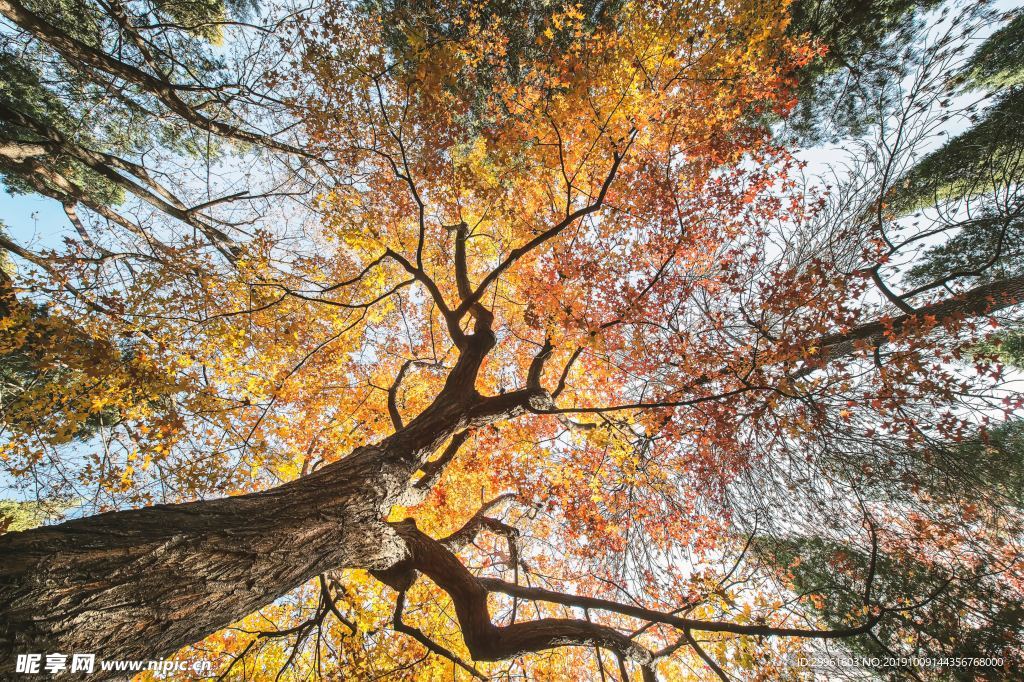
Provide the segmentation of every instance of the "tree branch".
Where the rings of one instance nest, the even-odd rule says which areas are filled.
[[[625,147],[621,153],[617,150],[613,151],[612,164],[595,200],[586,206],[574,211],[550,228],[542,232],[526,243],[513,249],[505,259],[493,270],[488,274],[470,296],[464,300],[454,312],[459,319],[478,301],[489,286],[509,268],[525,255],[557,236],[568,227],[581,218],[600,210],[603,206],[608,192],[624,157],[635,140],[637,133],[635,129],[630,132]]]
[[[443,452],[437,459],[429,461],[420,467],[423,474],[421,478],[416,481],[414,487],[420,490],[427,490],[433,486],[436,482],[444,468],[455,456],[461,446],[465,443],[471,433],[467,430],[458,433],[453,436],[448,445]]]
[[[402,618],[405,602],[405,592],[403,591],[398,594],[392,620],[395,630],[411,636],[431,652],[448,659],[468,672],[474,677],[483,680],[487,678],[474,667],[463,661],[460,657],[441,645],[435,642],[419,629],[403,622]]]
[[[0,0],[0,14],[54,49],[71,63],[79,62],[89,67],[98,69],[128,82],[155,97],[177,115],[196,126],[223,137],[262,146],[295,155],[308,156],[303,150],[277,141],[269,136],[253,132],[207,117],[181,98],[178,92],[179,87],[79,41],[33,12],[16,0]]]
[[[417,529],[412,519],[391,525],[406,543],[410,556],[405,568],[410,572],[419,571],[428,577],[451,597],[466,645],[475,660],[490,661],[505,660],[526,653],[564,646],[601,646],[646,667],[654,659],[649,651],[615,629],[583,620],[548,618],[515,623],[502,627],[492,624],[487,599],[488,591],[443,544],[428,537]]]
[[[886,342],[890,336],[898,337],[904,330],[913,327],[932,329],[952,319],[990,314],[1018,304],[1024,299],[1024,276],[1017,276],[975,287],[965,292],[919,308],[912,314],[906,314],[891,318],[883,318],[842,331],[820,337],[813,345],[819,349],[803,368],[793,374],[792,378],[799,378],[830,361],[852,354],[858,342],[865,342],[879,345]]]
[[[479,582],[490,592],[497,592],[526,599],[540,600],[572,607],[604,610],[636,618],[641,620],[669,625],[685,630],[727,633],[752,636],[774,636],[822,639],[841,639],[866,633],[875,626],[887,610],[883,609],[860,625],[851,627],[823,630],[738,624],[724,621],[709,621],[686,618],[634,605],[620,603],[600,598],[570,595],[541,588],[520,586],[492,578],[478,578]]]

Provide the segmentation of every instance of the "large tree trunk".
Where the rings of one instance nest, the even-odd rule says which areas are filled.
[[[267,491],[242,496],[115,512],[0,536],[0,660],[11,659],[13,653],[49,651],[95,653],[109,659],[153,659],[162,658],[260,608],[325,570],[348,567],[383,570],[408,557],[408,547],[385,521],[392,506],[408,496],[415,471],[456,432],[519,413],[535,392],[526,390],[489,398],[480,397],[473,386],[476,372],[495,338],[488,332],[467,338],[458,362],[436,400],[415,419],[378,444],[358,448],[342,460],[298,480]]]
[[[109,513],[0,537],[0,660],[20,651],[94,652],[113,659],[153,659],[163,657],[243,617],[325,570],[343,567],[385,568],[405,557],[405,546],[383,520],[405,491],[418,465],[456,430],[470,423],[465,403],[447,394],[410,424],[376,446],[361,447],[342,460],[301,479],[264,492],[235,497]]]
[[[262,493],[208,501],[115,512],[0,537],[0,614],[0,645],[7,658],[16,652],[42,651],[91,652],[113,659],[158,659],[239,619],[321,572],[343,566],[386,567],[403,557],[403,545],[382,521],[400,486],[378,448],[362,448],[342,461],[301,480]]]

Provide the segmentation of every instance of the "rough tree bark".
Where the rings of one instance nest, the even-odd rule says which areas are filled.
[[[349,567],[384,570],[408,556],[408,548],[385,521],[391,507],[413,490],[412,479],[418,468],[455,433],[521,412],[533,394],[527,390],[485,399],[474,388],[477,369],[495,340],[489,331],[467,338],[460,359],[435,402],[410,423],[379,443],[358,448],[345,458],[310,475],[268,491],[234,497],[108,513],[0,537],[0,659],[9,659],[17,651],[39,650],[101,652],[105,658],[150,659],[164,657],[254,611],[325,570]]]
[[[311,476],[270,491],[238,497],[110,513],[20,533],[10,533],[0,538],[0,555],[5,557],[0,570],[0,646],[7,659],[16,651],[100,652],[106,658],[158,659],[256,609],[324,570],[347,565],[384,567],[402,557],[402,546],[381,522],[382,512],[396,498],[398,472],[384,462],[390,450],[367,447]]]

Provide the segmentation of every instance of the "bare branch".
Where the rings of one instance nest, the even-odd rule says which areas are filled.
[[[703,649],[693,637],[689,630],[684,630],[684,636],[688,644],[698,655],[712,670],[716,675],[720,679],[724,682],[729,682],[728,676],[718,663],[708,654]]]

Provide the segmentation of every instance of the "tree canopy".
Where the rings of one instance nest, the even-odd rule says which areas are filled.
[[[32,650],[96,652],[99,658],[207,660],[219,679],[797,679],[816,672],[797,660],[808,655],[973,657],[953,672],[968,679],[1008,679],[1022,665],[1022,457],[1017,376],[1024,272],[1020,270],[1020,15],[981,3],[698,1],[610,2],[326,1],[312,5],[101,0],[0,0],[0,171],[9,190],[57,200],[70,222],[34,237],[9,225],[0,232],[0,463],[22,501],[3,503],[0,580],[0,650],[9,657]],[[951,668],[901,665],[896,669],[856,667],[817,674],[948,679]],[[847,146],[843,161],[808,164],[807,145],[841,137]],[[28,528],[59,512],[68,520]]]

